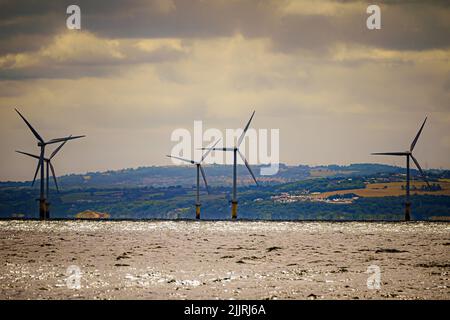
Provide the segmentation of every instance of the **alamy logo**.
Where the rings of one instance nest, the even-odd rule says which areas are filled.
[[[279,166],[279,129],[261,129],[257,130],[247,127],[244,129],[225,129],[225,137],[220,129],[210,128],[204,131],[202,121],[194,121],[194,126],[193,135],[188,129],[180,128],[174,130],[171,135],[171,141],[178,143],[171,149],[171,156],[180,157],[191,159],[201,159],[204,151],[202,148],[211,148],[213,143],[220,140],[214,149],[232,149],[238,147],[239,151],[242,155],[248,155],[247,159],[249,164],[262,164],[267,166],[261,167],[260,174],[265,176],[278,174]],[[212,164],[222,164],[233,165],[234,160],[232,152],[211,152],[204,160],[205,163]],[[177,165],[182,164],[182,161],[172,158],[173,164]],[[243,156],[237,159],[237,164],[244,164]],[[245,149],[248,145],[248,150]],[[209,142],[210,144],[203,144]]]
[[[81,270],[78,266],[74,265],[70,265],[66,270],[66,276],[67,276],[66,280],[66,284],[67,288],[72,289],[80,289],[81,287]]]
[[[381,29],[381,10],[379,6],[377,5],[369,5],[366,10],[367,14],[372,14],[367,18],[366,23],[367,28],[370,30],[377,30]]]
[[[81,10],[79,6],[77,5],[71,5],[67,7],[66,13],[71,15],[67,18],[66,23],[66,25],[68,29],[73,30],[77,30],[81,29]]]
[[[367,288],[371,290],[379,290],[381,287],[381,270],[379,266],[377,265],[370,265],[367,270],[366,273],[370,274],[369,275],[367,279]]]

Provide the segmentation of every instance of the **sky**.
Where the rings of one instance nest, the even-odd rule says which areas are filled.
[[[428,121],[414,151],[423,168],[450,168],[450,4],[446,1],[370,1],[381,7],[381,30],[369,30],[366,25],[368,1],[238,0],[22,1],[0,0],[0,180],[31,180],[35,169],[34,160],[13,152],[19,150],[38,153],[37,141],[13,109],[18,108],[45,139],[82,134],[88,137],[67,143],[54,160],[58,175],[172,164],[166,156],[177,143],[170,140],[174,130],[182,128],[193,131],[195,121],[203,121],[203,128],[230,129],[243,128],[252,111],[257,111],[250,127],[256,129],[279,129],[279,160],[291,165],[342,164],[373,162],[404,166],[404,158],[372,157],[370,152],[407,150],[425,117]],[[81,8],[81,30],[71,30],[66,27],[67,7],[75,3]]]

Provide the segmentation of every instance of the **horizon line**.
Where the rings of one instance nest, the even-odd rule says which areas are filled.
[[[115,169],[92,171],[67,173],[56,177],[62,177],[74,175],[78,175],[83,176],[91,174],[100,173],[116,172],[120,171],[135,170],[154,167],[159,168],[174,168],[178,167],[185,168],[189,167],[189,165],[178,165],[171,164],[167,165],[151,165],[143,166],[127,167]],[[396,168],[406,169],[406,166],[402,166],[382,163],[372,162],[360,162],[345,164],[338,164],[334,163],[328,164],[287,164],[280,161],[279,166],[294,167],[302,166],[312,168],[316,168],[333,166],[344,167],[348,167],[352,165],[380,165],[389,167]],[[24,183],[32,180],[0,180],[0,183]],[[206,167],[211,166],[228,166],[232,168],[233,164],[204,163]],[[439,167],[441,168],[432,168],[422,169],[425,171],[437,170],[440,171],[446,171],[450,170],[450,166],[449,168]],[[266,166],[269,164],[252,164],[253,166],[258,167],[262,166]],[[416,169],[412,168],[410,169],[414,171],[419,171]],[[243,164],[238,164],[238,166],[246,166]],[[39,179],[35,180],[39,182]]]

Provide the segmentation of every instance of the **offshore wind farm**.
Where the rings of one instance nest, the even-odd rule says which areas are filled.
[[[262,307],[265,300],[356,300],[361,299],[412,300],[450,300],[450,224],[450,111],[449,106],[450,40],[450,6],[441,1],[419,2],[318,1],[313,4],[302,0],[271,1],[131,0],[126,2],[86,1],[69,5],[56,1],[18,1],[0,1],[2,31],[0,35],[0,296],[0,300],[114,299],[196,300],[184,314],[203,300],[259,300]]]
[[[373,155],[406,156],[406,201],[404,218],[399,211],[401,192],[395,198],[394,214],[377,215],[372,212],[358,216],[343,214],[347,210],[355,211],[356,203],[366,209],[370,202],[359,203],[362,193],[372,185],[382,184],[381,192],[388,192],[390,184],[402,184],[403,168],[368,164],[351,167],[327,166],[315,168],[303,167],[303,178],[286,177],[288,167],[280,166],[286,178],[285,183],[269,181],[259,184],[246,158],[239,149],[255,115],[254,111],[232,147],[217,147],[220,139],[201,149],[203,153],[198,161],[171,154],[166,156],[196,167],[195,185],[189,193],[189,181],[185,187],[152,188],[141,186],[142,194],[156,200],[163,189],[166,198],[158,201],[164,206],[174,201],[176,215],[152,216],[151,212],[163,210],[146,205],[143,216],[129,218],[87,210],[73,216],[49,217],[49,171],[59,192],[55,171],[51,161],[68,141],[82,136],[54,139],[47,143],[60,143],[49,156],[45,157],[45,142],[27,120],[16,110],[39,141],[40,155],[19,151],[15,152],[38,160],[32,186],[41,169],[41,180],[46,167],[45,215],[39,205],[39,220],[23,216],[0,222],[0,255],[4,261],[0,299],[11,299],[252,299],[448,299],[446,271],[448,267],[447,237],[449,230],[446,214],[441,211],[450,196],[450,182],[446,186],[446,171],[430,171],[431,184],[412,153],[425,125],[426,118],[407,152],[373,153]],[[231,193],[226,185],[208,183],[203,166],[211,152],[233,152],[232,166],[208,165],[208,171],[220,170],[227,177],[232,170]],[[245,194],[242,217],[237,218],[238,153],[255,186],[241,186],[241,193]],[[214,220],[200,215],[200,174],[206,190],[208,212],[226,209],[231,202],[231,218],[216,215]],[[95,194],[109,195],[107,189],[80,187],[88,190],[89,195],[67,185],[66,197],[74,193],[89,208],[96,207]],[[430,195],[434,204],[439,194],[445,195],[439,207],[425,206],[425,215],[418,215],[424,206],[423,200],[413,214],[416,223],[411,224],[411,190],[413,186],[415,200]],[[410,157],[417,166],[417,174],[426,182],[419,189],[411,180]],[[118,204],[141,203],[131,191],[119,193]],[[306,210],[313,213],[312,205],[330,213],[322,218],[314,214],[309,217],[298,215]],[[191,203],[195,195],[195,221],[189,210],[180,210],[180,203]],[[382,270],[388,281],[381,286],[376,277]],[[71,264],[64,275],[60,269],[71,255]],[[105,245],[112,237],[116,243],[105,253]],[[177,184],[183,183],[179,172],[173,176]],[[20,239],[21,256],[16,254],[18,244],[15,239]],[[290,206],[295,215],[284,215]],[[75,290],[69,279],[75,275]],[[382,194],[372,199],[386,198]],[[165,168],[172,171],[177,165]],[[29,282],[29,277],[39,280]],[[44,261],[38,258],[44,253]],[[295,167],[290,169],[300,174]],[[384,203],[385,210],[390,207]]]
[[[311,220],[325,219],[318,216],[309,208],[309,218],[305,218],[304,209],[293,205],[294,214],[287,215],[286,203],[300,202],[304,204],[325,202],[332,207],[339,203],[353,207],[339,210],[329,210],[326,220],[399,220],[398,211],[385,204],[383,209],[392,212],[391,216],[385,213],[381,215],[375,213],[355,215],[345,215],[346,210],[355,212],[356,203],[361,202],[359,198],[365,198],[353,187],[362,185],[363,190],[378,182],[384,183],[383,189],[388,189],[388,185],[402,179],[399,170],[387,167],[370,172],[366,169],[356,173],[351,170],[324,170],[325,174],[317,177],[312,176],[310,171],[306,170],[300,180],[304,180],[308,186],[302,189],[301,184],[295,177],[272,181],[267,180],[260,186],[245,156],[239,149],[245,138],[255,114],[254,110],[243,129],[238,129],[233,147],[216,147],[222,138],[213,141],[210,147],[199,148],[203,153],[198,161],[171,154],[166,157],[196,166],[195,203],[195,219],[200,219],[200,175],[201,175],[209,198],[208,207],[217,209],[220,205],[228,207],[222,198],[230,198],[232,220],[237,219],[237,209],[238,155],[256,186],[251,189],[246,188],[247,199],[245,208],[247,212],[253,212],[251,216],[244,214],[244,219],[251,220],[265,219],[274,220]],[[39,160],[30,186],[33,187],[40,170],[41,172],[39,195],[39,220],[49,219],[49,180],[50,170],[57,192],[59,191],[55,170],[51,161],[69,140],[81,138],[86,136],[70,136],[45,142],[21,113],[16,110],[38,140],[40,155],[19,151],[15,152]],[[402,188],[406,193],[404,221],[411,221],[411,180],[410,159],[412,159],[417,168],[419,176],[426,184],[420,186],[420,193],[432,195],[446,195],[448,171],[435,171],[432,186],[417,160],[412,153],[427,121],[426,117],[407,152],[393,152],[371,153],[380,156],[406,156],[406,183]],[[204,166],[211,152],[232,152],[232,165],[231,192],[226,190],[226,183],[220,182],[213,195],[207,181]],[[173,211],[185,214],[173,216],[168,214],[171,210],[164,212],[148,205],[139,218],[144,219],[164,218],[191,219],[190,210],[180,206],[178,198],[184,199],[188,192],[184,191],[180,197],[177,189],[172,197],[166,190],[164,198],[166,207],[170,200],[175,200],[171,205]],[[414,214],[414,220],[445,220],[447,216],[433,207],[421,209],[421,214]],[[81,211],[72,216],[67,212],[58,218],[73,218],[94,217],[99,204],[85,207],[90,214]],[[102,213],[97,217],[104,217],[136,219],[136,215],[130,215],[124,210],[117,216],[110,208],[101,209]],[[91,203],[95,192],[89,191],[90,200],[84,199],[79,187],[74,190],[78,195],[75,201]],[[49,157],[45,157],[45,145],[59,143]],[[260,167],[260,179],[267,178]],[[30,211],[22,218],[30,218],[34,216]],[[126,197],[117,197],[119,206]],[[438,205],[448,205],[445,197]],[[283,204],[278,213],[275,204]],[[225,219],[216,213],[214,219]],[[163,180],[158,177],[155,187]],[[387,175],[383,170],[394,170]],[[10,217],[21,217],[13,212]],[[268,207],[270,214],[268,219],[266,207]],[[102,189],[110,188],[107,183]],[[372,201],[381,202],[377,199],[372,197]],[[133,200],[127,206],[133,207]],[[417,187],[413,185],[416,196]],[[174,176],[176,183],[181,182]],[[248,203],[248,196],[253,201]],[[132,187],[132,183],[128,183],[128,187]],[[363,203],[359,207],[368,206]],[[18,190],[19,195],[24,190]],[[327,193],[326,197],[319,195]],[[153,214],[158,210],[158,216]],[[247,140],[250,144],[255,141]],[[328,187],[323,188],[324,182]],[[81,189],[88,189],[87,185]],[[368,212],[362,208],[361,212]],[[140,200],[135,199],[136,204]],[[72,201],[72,209],[75,207]],[[334,185],[329,182],[338,183]]]

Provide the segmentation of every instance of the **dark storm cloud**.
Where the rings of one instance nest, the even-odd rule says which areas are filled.
[[[116,66],[109,66],[107,69],[103,66],[99,66],[79,67],[75,68],[72,66],[50,66],[46,65],[41,67],[33,67],[25,69],[14,69],[2,70],[0,73],[0,80],[12,80],[43,79],[52,79],[69,78],[73,79],[85,77],[106,77],[111,75],[115,75],[121,70]]]
[[[1,31],[1,36],[7,36],[25,33],[51,33],[65,27],[66,9],[69,4],[76,4],[81,7],[82,15],[82,27],[105,37],[141,38],[146,37],[177,37],[182,38],[228,36],[239,30],[260,35],[264,33],[265,26],[272,26],[275,21],[269,23],[282,1],[243,1],[161,0],[137,0],[121,1],[117,0],[99,1],[22,1],[0,1],[2,20],[9,21],[8,26]]]
[[[449,25],[450,10],[448,1],[380,1],[382,8],[382,29],[378,31],[368,31],[365,25],[367,3],[355,1],[339,1],[335,3],[346,5],[359,4],[362,10],[349,10],[333,15],[309,14],[301,11],[286,15],[283,9],[289,2],[268,0],[240,1],[162,0],[147,1],[141,0],[121,1],[117,0],[101,1],[81,1],[76,2],[82,9],[82,28],[105,38],[209,38],[233,35],[238,32],[247,37],[266,37],[272,39],[277,50],[286,51],[300,49],[321,50],[337,41],[376,46],[383,48],[402,50],[420,50],[450,46]],[[46,42],[44,37],[51,37],[65,28],[66,8],[74,1],[52,1],[0,1],[1,23],[0,35],[1,53],[32,50]],[[21,38],[28,37],[28,41],[17,41]],[[318,1],[317,6],[325,5]]]
[[[61,31],[64,26],[64,16],[62,15],[65,11],[64,4],[56,1],[22,1],[0,0],[0,54],[9,53],[14,53],[35,50],[41,46],[49,42],[52,36]]]
[[[279,50],[286,51],[297,49],[324,49],[334,43],[338,42],[371,46],[387,49],[398,50],[420,50],[440,48],[447,48],[450,44],[450,24],[446,19],[450,19],[450,11],[448,7],[439,4],[423,3],[413,3],[399,5],[395,4],[381,6],[382,30],[371,31],[366,28],[366,20],[368,16],[364,9],[366,5],[361,6],[362,10],[344,13],[333,16],[323,15],[303,15],[293,14],[281,18],[281,27],[274,29],[271,37]]]
[[[10,54],[29,52],[35,51],[44,46],[48,45],[52,41],[52,37],[45,34],[20,34],[8,37],[0,38],[0,56],[2,55],[12,53]]]

